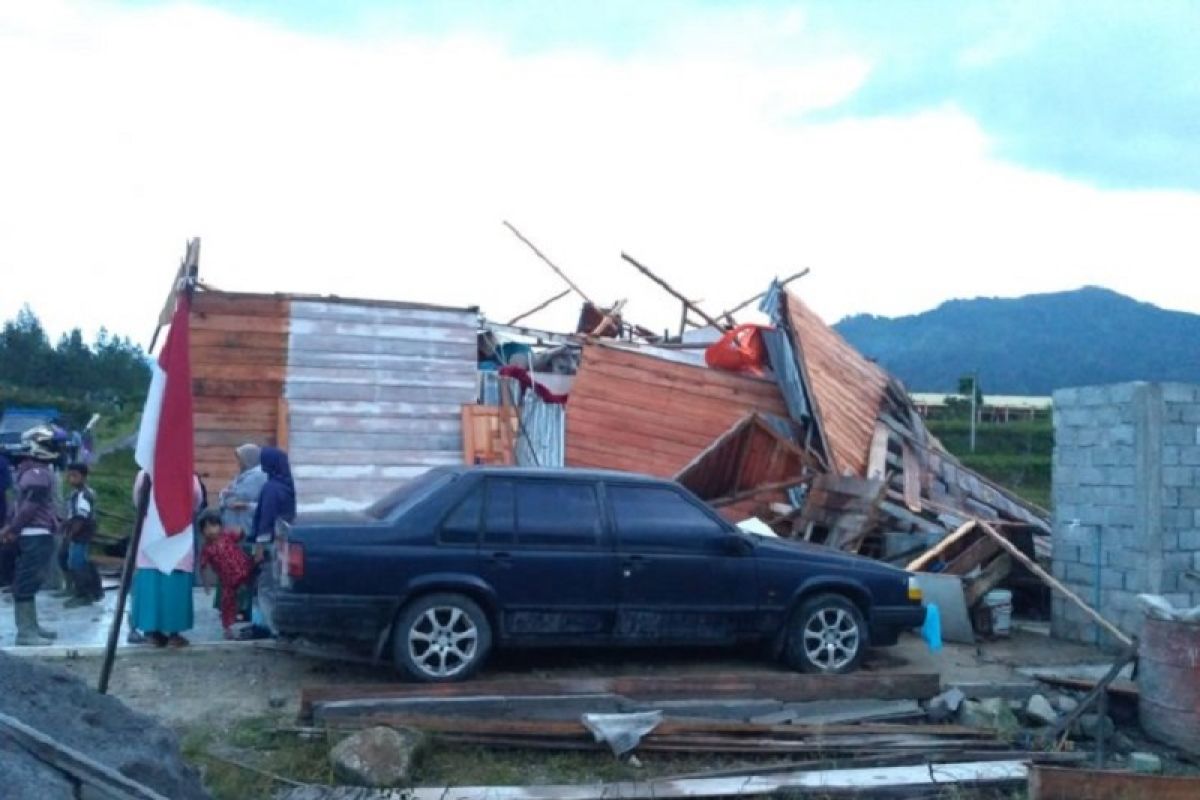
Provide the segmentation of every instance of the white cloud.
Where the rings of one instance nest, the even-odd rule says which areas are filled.
[[[715,311],[762,289],[770,276],[813,266],[801,287],[820,312],[830,319],[852,312],[911,313],[953,296],[1022,294],[1097,283],[1167,306],[1200,311],[1200,288],[1188,274],[1200,251],[1192,230],[1200,205],[1197,194],[1106,191],[1002,164],[989,156],[989,141],[973,120],[951,106],[901,118],[816,125],[797,123],[801,112],[835,103],[862,82],[871,64],[814,40],[806,55],[803,17],[787,16],[777,28],[754,16],[730,38],[763,37],[763,57],[752,47],[722,47],[710,27],[685,28],[656,51],[618,60],[583,51],[514,56],[498,41],[472,36],[429,38],[394,33],[357,39],[320,37],[185,4],[136,9],[50,0],[0,9],[0,240],[0,318],[29,301],[54,331],[77,323],[90,332],[100,325],[146,340],[186,237],[203,236],[202,274],[212,285],[233,290],[319,292],[481,306],[501,320],[560,290],[557,279],[499,224],[510,218],[600,301],[629,298],[629,316],[657,328],[678,323],[673,301],[618,259],[624,248]],[[577,308],[566,300],[536,321],[552,327],[572,325]]]

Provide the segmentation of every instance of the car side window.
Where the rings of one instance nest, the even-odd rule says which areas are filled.
[[[516,495],[514,481],[490,478],[487,482],[484,534],[484,545],[509,546],[515,543],[516,523]]]
[[[444,519],[440,528],[438,539],[441,544],[465,544],[474,545],[478,543],[483,502],[483,487],[476,487],[454,507]]]
[[[595,486],[586,482],[568,482],[552,480],[538,481],[530,480],[516,483],[518,545],[527,546],[556,547],[594,547],[599,544],[602,527]]]
[[[606,491],[611,503],[621,550],[642,550],[693,553],[712,553],[717,551],[719,542],[728,534],[724,527],[686,497],[670,487],[621,485],[609,484]]]

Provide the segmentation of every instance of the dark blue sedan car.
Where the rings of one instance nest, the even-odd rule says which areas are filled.
[[[277,635],[373,642],[379,655],[389,650],[402,671],[421,681],[461,681],[476,671],[493,647],[707,645],[762,642],[794,669],[838,674],[856,669],[869,645],[894,645],[900,631],[920,626],[925,616],[919,588],[910,574],[882,563],[816,546],[748,534],[738,530],[677,483],[637,475],[602,471],[466,467],[434,469],[361,512],[301,516],[293,526],[281,525],[273,571],[264,582],[260,600]]]

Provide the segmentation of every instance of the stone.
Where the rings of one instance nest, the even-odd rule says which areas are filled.
[[[1054,698],[1054,704],[1060,713],[1068,714],[1076,710],[1080,703],[1074,698],[1067,695],[1059,695]]]
[[[1152,774],[1160,774],[1162,771],[1162,763],[1160,758],[1155,754],[1143,752],[1134,752],[1130,754],[1130,767],[1135,773]]]
[[[424,745],[425,737],[418,731],[405,728],[393,728],[385,726],[376,726],[356,733],[339,742],[330,752],[330,760],[335,776],[344,783],[375,788],[387,788],[410,784],[415,762]]]
[[[1016,717],[1003,698],[990,698],[982,701],[976,701],[968,700],[964,701],[958,712],[958,719],[960,723],[969,727],[984,728],[999,731],[1014,731],[1020,727]]]
[[[1026,717],[1038,725],[1051,725],[1058,721],[1058,713],[1048,700],[1044,696],[1037,694],[1030,698],[1024,709]]]
[[[1076,732],[1080,737],[1094,740],[1102,738],[1106,740],[1112,737],[1115,731],[1115,726],[1110,717],[1096,714],[1083,714],[1079,719],[1076,726]]]
[[[952,718],[966,699],[965,695],[959,688],[952,688],[932,698],[929,702],[927,712],[931,722],[944,722]]]

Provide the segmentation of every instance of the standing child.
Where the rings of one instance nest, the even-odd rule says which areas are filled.
[[[223,530],[219,510],[204,511],[199,518],[199,526],[203,539],[200,563],[200,569],[206,592],[211,591],[207,568],[216,574],[220,589],[220,612],[225,639],[235,639],[232,628],[237,616],[237,600],[238,590],[249,585],[254,569],[253,561],[240,545],[241,532]]]
[[[64,528],[67,551],[66,564],[73,595],[64,605],[68,608],[90,605],[103,599],[103,590],[99,574],[89,555],[90,544],[96,532],[96,494],[87,484],[88,466],[82,463],[72,463],[67,470],[67,480],[73,491],[68,501],[67,518]]]

